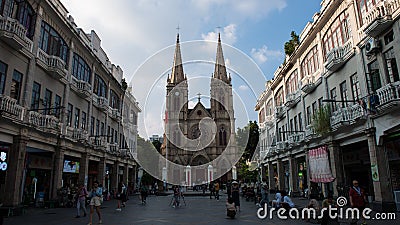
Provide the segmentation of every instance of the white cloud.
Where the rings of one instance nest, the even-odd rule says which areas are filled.
[[[262,46],[262,47],[258,49],[252,48],[251,53],[252,58],[258,63],[260,64],[264,63],[271,58],[276,59],[280,59],[283,57],[283,53],[277,50],[268,50],[267,46],[265,45]]]
[[[226,26],[221,31],[217,28],[212,32],[208,32],[207,34],[203,34],[201,35],[203,40],[209,41],[213,41],[214,42],[218,40],[218,34],[220,31],[221,35],[221,39],[225,44],[232,45],[236,42],[237,39],[236,34],[236,29],[237,25],[235,24],[230,24]]]
[[[239,90],[244,91],[250,90],[249,89],[249,87],[245,85],[240,85],[239,88]]]

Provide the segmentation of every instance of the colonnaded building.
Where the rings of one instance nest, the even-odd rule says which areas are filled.
[[[313,195],[321,192],[326,197],[330,192],[335,196],[346,196],[353,179],[357,179],[366,192],[375,209],[395,210],[395,199],[400,202],[400,81],[399,77],[400,53],[400,0],[322,0],[320,12],[315,13],[312,21],[307,23],[300,35],[300,42],[293,53],[287,56],[285,62],[276,71],[273,78],[266,83],[265,90],[260,96],[256,105],[261,129],[260,140],[260,160],[271,189],[283,189],[289,191],[294,195],[301,195],[307,188]]]
[[[136,147],[138,104],[123,78],[123,72],[120,67],[112,64],[101,46],[101,40],[93,30],[89,34],[77,27],[73,18],[59,0],[0,0],[0,166],[0,201],[6,206],[49,204],[49,200],[57,199],[58,190],[63,187],[75,188],[81,182],[90,187],[95,180],[109,190],[116,188],[119,181],[125,181],[131,188],[136,179],[135,174],[136,164],[133,157]]]

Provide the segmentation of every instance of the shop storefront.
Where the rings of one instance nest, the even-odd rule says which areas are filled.
[[[66,156],[64,160],[63,166],[62,185],[64,187],[68,187],[72,189],[78,187],[79,181],[79,173],[80,163],[78,159]]]
[[[400,133],[395,133],[388,135],[388,136],[385,140],[384,147],[388,155],[389,163],[390,178],[391,182],[392,190],[395,192],[400,191]]]
[[[87,180],[87,186],[92,188],[93,182],[98,180],[99,168],[99,162],[95,161],[89,161],[88,173]]]
[[[32,205],[40,206],[45,203],[43,202],[49,199],[51,179],[52,175],[52,153],[48,152],[38,149],[27,147],[26,162],[26,168],[24,171],[23,185],[24,189],[23,194],[23,203],[27,205]]]

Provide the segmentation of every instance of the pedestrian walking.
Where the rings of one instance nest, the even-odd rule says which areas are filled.
[[[233,196],[231,196],[232,185],[230,180],[229,179],[226,185],[228,198]]]
[[[215,192],[215,199],[219,200],[219,196],[220,186],[218,181],[217,181],[214,186]]]
[[[102,224],[102,219],[101,215],[100,208],[101,205],[103,200],[102,189],[99,185],[98,181],[94,181],[92,189],[90,195],[91,199],[90,202],[90,212],[89,221],[88,225],[92,225],[94,210],[95,208],[99,219],[99,224]]]
[[[357,208],[360,212],[361,216],[364,209],[367,201],[365,193],[363,189],[359,187],[359,183],[357,180],[353,180],[353,185],[350,189],[349,192],[350,204],[352,208]],[[361,225],[365,225],[366,223],[365,218],[362,216],[363,223],[362,221]],[[354,217],[352,223],[352,224],[356,224],[358,222],[357,221]]]
[[[236,214],[236,207],[234,202],[232,198],[230,197],[229,196],[226,203],[227,215],[228,217],[232,219],[234,219]]]
[[[234,202],[235,206],[238,212],[239,211],[240,213],[240,199],[239,186],[237,181],[233,181],[232,184],[232,198]]]
[[[82,208],[84,215],[82,216],[86,217],[87,213],[86,207],[85,204],[86,198],[88,195],[89,194],[86,188],[82,183],[81,185],[80,183],[79,188],[76,194],[76,200],[77,214],[75,218],[80,218],[80,209]]]
[[[141,200],[142,204],[146,204],[146,200],[148,193],[148,189],[146,184],[143,184],[140,189],[141,196]]]
[[[215,196],[215,190],[214,183],[212,182],[210,182],[209,187],[210,195],[210,199],[212,199],[212,196]]]
[[[115,198],[117,199],[117,206],[116,211],[122,211],[121,204],[123,196],[122,197],[123,193],[124,185],[122,181],[120,182],[119,182],[117,190],[115,194]]]

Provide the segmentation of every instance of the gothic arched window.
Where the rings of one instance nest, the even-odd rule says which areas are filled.
[[[221,127],[220,131],[219,132],[219,141],[220,145],[227,145],[227,141],[226,132],[224,128],[225,127]]]

